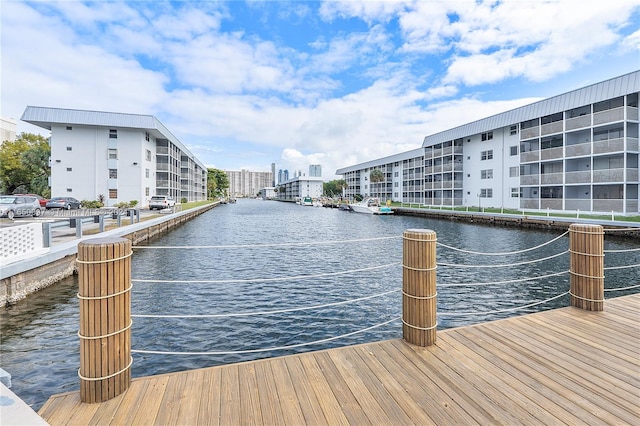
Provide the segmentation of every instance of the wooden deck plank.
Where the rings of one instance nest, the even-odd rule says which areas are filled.
[[[340,425],[361,424],[640,424],[640,298],[640,294],[607,300],[604,312],[588,312],[573,308],[565,308],[438,332],[436,345],[425,348],[410,345],[399,339],[276,358],[134,379],[126,392],[104,403],[81,404],[78,392],[55,395],[41,407],[40,414],[53,426],[71,424],[160,424],[164,425],[207,424],[237,425],[318,424]]]

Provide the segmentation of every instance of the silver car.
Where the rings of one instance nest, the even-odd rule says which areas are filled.
[[[38,217],[41,215],[42,211],[38,198],[31,196],[0,196],[0,217],[6,217],[10,219],[17,217],[31,216]]]

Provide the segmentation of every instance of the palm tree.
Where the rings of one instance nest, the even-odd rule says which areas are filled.
[[[379,184],[379,183],[384,181],[385,179],[385,175],[381,170],[377,169],[373,169],[370,173],[369,178],[371,183],[374,183]],[[378,193],[380,192],[379,187],[377,185]]]

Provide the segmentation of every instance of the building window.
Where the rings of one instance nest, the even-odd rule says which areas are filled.
[[[510,154],[511,156],[515,156],[518,155],[518,147],[517,145],[515,146],[511,146],[510,149]]]
[[[149,196],[150,192],[150,191],[149,187],[145,187],[145,196]]]
[[[519,198],[520,194],[519,188],[515,187],[517,188],[511,188],[511,197],[514,198]]]
[[[110,129],[109,132],[109,138],[116,139],[117,139],[117,129]]]
[[[151,161],[151,152],[150,150],[146,150],[145,153],[145,157],[146,161]]]
[[[67,167],[66,170],[67,172],[71,172],[72,170],[72,168],[71,167]]]
[[[109,178],[112,179],[117,179],[118,176],[117,169],[109,169]]]
[[[72,130],[72,126],[66,126],[66,130]]]
[[[399,173],[397,170],[394,174],[394,177],[399,177]]]
[[[481,154],[481,160],[488,160],[493,159],[493,150],[488,150],[486,151],[482,151]]]
[[[66,192],[72,192],[72,188],[66,188]]]
[[[484,141],[490,140],[493,139],[493,132],[488,132],[486,133],[482,133],[481,136],[481,140]]]
[[[394,187],[398,187],[399,186],[399,182],[394,182]]]
[[[516,135],[518,133],[517,126],[518,125],[513,125],[511,126],[510,127],[510,135]]]
[[[145,139],[146,141],[150,141],[150,136],[148,132],[145,132]]]
[[[147,167],[145,170],[145,178],[149,178],[150,176],[150,171]]]
[[[492,189],[490,188],[484,188],[486,189],[481,189],[480,197],[483,198],[492,198]]]
[[[68,146],[66,148],[67,151],[72,151],[72,147]]]
[[[108,149],[108,159],[118,159],[117,150],[118,149]]]
[[[117,199],[117,189],[109,189],[109,199]]]
[[[481,170],[481,179],[492,179],[493,177],[493,170],[491,169],[487,169],[485,170]]]
[[[512,177],[518,177],[519,175],[519,166],[514,166],[509,168],[509,176]]]

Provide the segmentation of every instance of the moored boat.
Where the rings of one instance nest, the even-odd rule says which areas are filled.
[[[359,213],[372,214],[392,214],[393,212],[391,208],[387,206],[380,206],[380,203],[378,199],[373,197],[368,197],[361,201],[361,202],[350,204],[351,209],[355,212]]]

